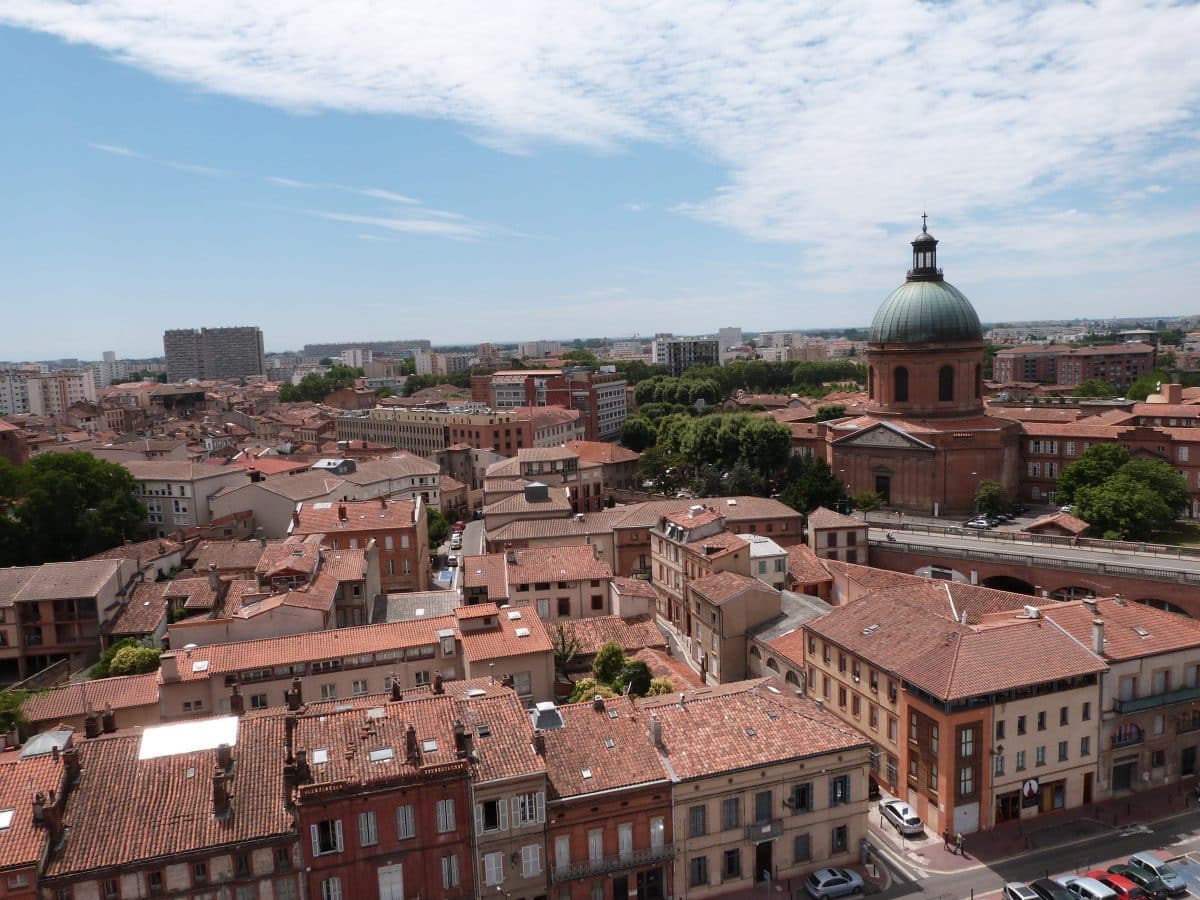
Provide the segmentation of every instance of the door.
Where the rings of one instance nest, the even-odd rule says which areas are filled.
[[[1131,790],[1137,766],[1137,761],[1135,757],[1127,760],[1119,760],[1113,765],[1111,783],[1111,788],[1113,792]]]
[[[755,846],[755,883],[769,881],[773,876],[773,841],[764,841]]]
[[[997,823],[1012,820],[1018,819],[1020,815],[1021,801],[1021,791],[1011,791],[997,796],[997,804],[996,819]]]
[[[1082,803],[1085,805],[1091,803],[1093,798],[1093,772],[1084,772],[1083,796]]]
[[[637,873],[636,879],[638,900],[664,900],[664,872],[661,867]]]
[[[979,831],[979,802],[973,802],[955,806],[953,818],[955,833],[970,834]]]
[[[878,474],[875,477],[875,490],[882,498],[885,504],[890,502],[890,475]]]
[[[1196,774],[1197,746],[1183,748],[1181,760],[1181,776],[1191,776]]]
[[[380,900],[404,900],[403,875],[403,868],[401,864],[381,867],[377,870],[379,893]]]
[[[612,896],[613,900],[628,900],[629,896],[628,883],[628,876],[624,874],[613,876],[612,881]]]

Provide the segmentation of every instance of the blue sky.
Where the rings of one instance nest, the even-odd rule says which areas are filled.
[[[6,139],[0,142],[1,359],[159,355],[164,328],[257,323],[271,351],[323,340],[428,337],[436,343],[706,331],[730,324],[753,330],[861,325],[903,275],[922,205],[928,206],[947,277],[972,298],[983,320],[1196,313],[1200,267],[1200,55],[1197,5],[915,3],[887,0],[833,5],[652,1],[638,8],[562,2],[399,4],[357,0],[311,5],[222,0],[170,7],[150,0],[0,0],[0,76]]]

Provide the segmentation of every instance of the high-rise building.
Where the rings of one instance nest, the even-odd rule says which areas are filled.
[[[88,370],[75,371],[63,370],[47,373],[23,370],[0,371],[0,416],[26,413],[45,416],[61,415],[72,405],[79,402],[95,402],[97,398],[93,373]]]
[[[724,327],[719,329],[718,334],[718,339],[719,351],[722,357],[732,348],[743,345],[743,335],[741,327]]]
[[[262,329],[253,326],[233,327],[167,330],[164,334],[164,349],[167,362],[168,379],[173,382],[195,379],[201,380],[242,378],[265,375],[266,369]]]
[[[693,365],[720,365],[719,339],[711,338],[656,336],[653,343],[653,363],[667,367],[671,375],[678,376]]]

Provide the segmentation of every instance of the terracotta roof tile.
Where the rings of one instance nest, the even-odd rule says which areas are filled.
[[[566,705],[557,708],[564,722],[563,728],[544,732],[546,751],[546,770],[552,799],[566,799],[583,795],[668,781],[667,773],[642,721],[637,718],[637,709],[628,697],[603,701],[603,708],[596,710],[590,702]]]
[[[341,582],[350,581],[357,581],[364,578],[367,570],[366,551],[362,549],[340,549],[336,550],[324,549],[321,556],[320,573]]]
[[[808,515],[808,528],[844,528],[855,527],[866,528],[866,523],[856,518],[839,513],[824,507],[818,507]]]
[[[36,692],[27,699],[21,708],[31,723],[50,723],[85,715],[89,709],[98,712],[109,706],[116,711],[123,709],[158,705],[158,672],[131,676],[117,676],[75,683]]]
[[[641,454],[613,443],[593,441],[576,441],[567,441],[564,446],[582,458],[590,461],[608,464],[635,462],[641,458]]]
[[[359,501],[331,502],[328,506],[303,503],[298,512],[300,523],[291,529],[295,535],[320,533],[331,534],[360,530],[371,531],[390,528],[412,527],[416,510],[416,502],[409,500],[390,500],[385,504],[377,500]],[[341,510],[345,510],[345,519],[341,518]]]
[[[1092,621],[1098,619],[1105,623],[1103,658],[1115,661],[1138,658],[1200,647],[1200,621],[1145,605],[1108,598],[1099,598],[1094,601],[1098,610],[1094,614],[1085,601],[1056,603],[1043,608],[1043,615],[1058,625],[1085,646],[1092,647]]]
[[[570,514],[572,508],[567,489],[549,486],[547,490],[548,500],[529,502],[522,491],[484,507],[484,516],[493,515],[519,514],[528,512]]]
[[[690,581],[691,590],[718,606],[731,600],[749,590],[758,589],[772,590],[768,586],[754,578],[731,572],[720,572]]]
[[[624,619],[619,616],[611,615],[570,620],[559,623],[580,642],[579,653],[586,655],[596,654],[607,642],[616,642],[628,655],[646,647],[666,647],[666,641],[655,624],[653,616],[647,615]]]
[[[530,654],[552,652],[552,644],[543,622],[530,607],[519,610],[503,609],[498,611],[498,622],[496,626],[482,629],[474,628],[460,634],[464,655],[473,662]],[[514,614],[518,614],[520,618],[509,618]]]
[[[127,635],[150,634],[156,631],[163,622],[167,614],[167,602],[164,595],[168,582],[148,582],[135,585],[128,600],[111,620],[103,625],[103,633],[113,635]]]
[[[748,541],[728,531],[724,531],[691,542],[686,545],[692,551],[707,558],[719,558],[731,553],[749,549],[750,545]]]
[[[832,580],[832,576],[822,559],[806,544],[798,544],[785,548],[788,555],[788,574],[797,585],[812,585]]]
[[[47,797],[51,792],[61,793],[64,777],[62,760],[49,754],[22,758],[18,753],[8,753],[0,757],[0,808],[13,810],[11,823],[0,832],[0,867],[7,869],[34,866],[40,862],[47,843],[47,830],[33,823],[32,798],[38,791]]]
[[[294,574],[310,575],[316,570],[320,554],[320,547],[311,543],[294,541],[274,544],[262,549],[260,558],[255,568],[255,574],[268,579],[286,574]]]
[[[196,571],[205,572],[212,566],[221,572],[247,571],[252,572],[256,567],[263,552],[261,544],[257,541],[225,541],[205,540],[200,542],[186,556]]]
[[[657,595],[652,585],[648,581],[641,579],[628,578],[623,576],[615,576],[612,580],[612,588],[622,596],[653,600],[657,600]]]
[[[645,662],[651,671],[652,677],[669,679],[675,692],[704,686],[698,674],[684,662],[672,656],[669,651],[655,648],[644,648],[632,654],[632,658]]]
[[[477,696],[462,695],[458,704],[459,718],[473,734],[473,746],[478,758],[473,767],[473,777],[476,781],[485,782],[528,776],[544,776],[546,763],[534,750],[532,744],[533,727],[530,715],[514,692],[510,690],[500,694]],[[480,726],[485,726],[486,735],[480,735]]]
[[[1025,526],[1020,530],[1028,532],[1050,525],[1056,526],[1076,535],[1081,535],[1090,527],[1088,523],[1067,513],[1057,512],[1037,518]]]

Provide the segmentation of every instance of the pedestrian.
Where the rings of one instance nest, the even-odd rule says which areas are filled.
[[[950,841],[950,833],[948,827],[944,828],[943,832],[944,850],[951,850]]]
[[[964,848],[964,838],[961,833],[957,833],[956,838],[956,843],[957,851],[958,855],[965,855]]]

